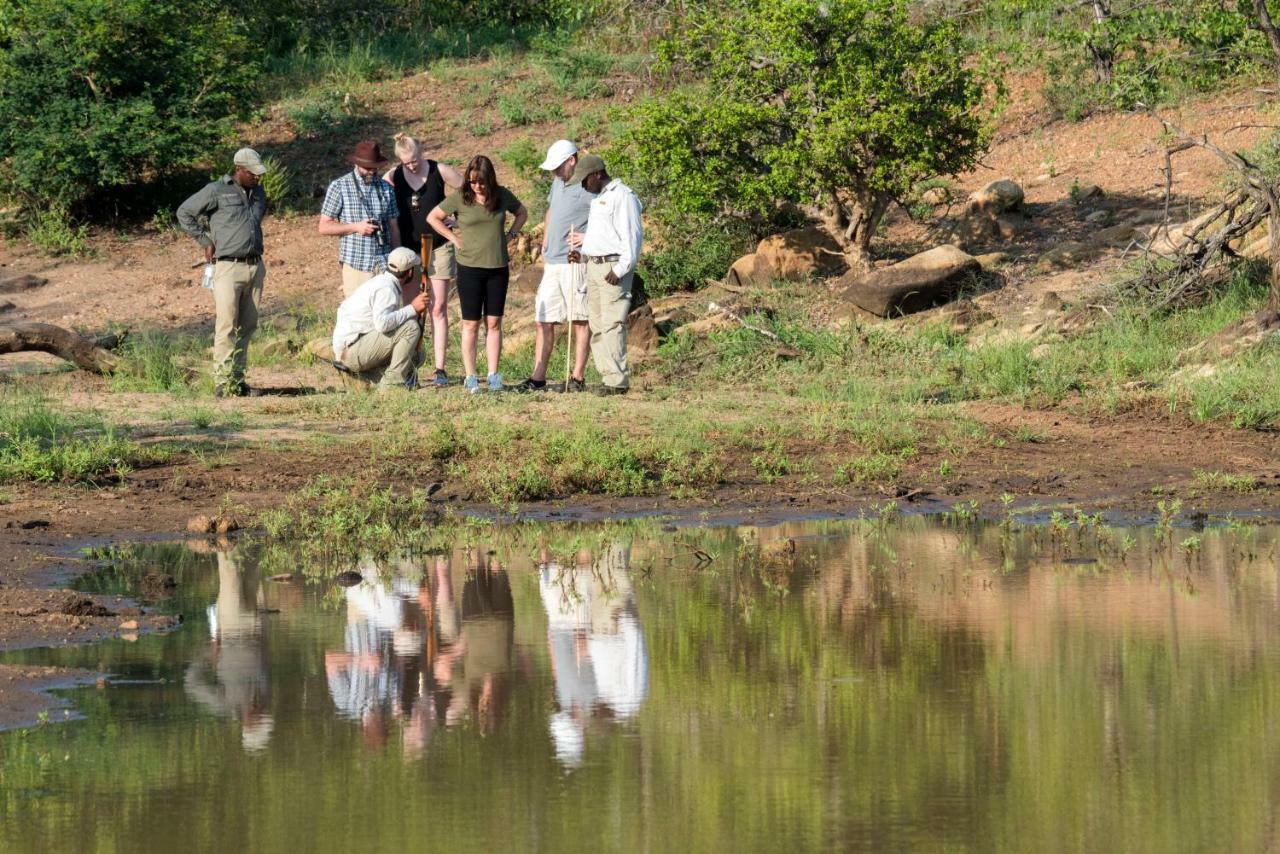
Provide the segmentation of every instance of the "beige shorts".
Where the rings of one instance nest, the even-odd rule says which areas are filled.
[[[535,321],[542,323],[560,323],[566,320],[566,297],[572,302],[572,321],[586,321],[588,317],[585,268],[584,264],[553,263],[546,265],[535,299]]]
[[[427,275],[429,279],[452,280],[456,278],[456,269],[455,248],[452,243],[447,242],[435,248],[431,252],[430,262],[428,266]]]

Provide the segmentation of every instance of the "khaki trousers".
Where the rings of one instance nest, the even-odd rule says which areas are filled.
[[[588,261],[586,266],[588,322],[591,332],[591,350],[595,365],[606,386],[624,388],[630,386],[627,364],[627,323],[630,310],[633,273],[629,273],[620,279],[617,285],[610,285],[604,278],[612,268],[612,263]]]
[[[265,276],[265,268],[262,262],[250,263],[228,260],[218,260],[215,265],[213,292],[215,307],[215,322],[213,356],[213,374],[216,386],[242,385],[245,376],[249,341],[257,326],[259,305]]]
[[[349,296],[362,284],[376,275],[376,271],[371,272],[359,270],[347,264],[341,264],[342,284],[342,288],[344,299]]]
[[[418,347],[423,329],[414,318],[402,324],[389,336],[375,330],[364,334],[346,348],[342,361],[347,367],[356,372],[366,381],[378,383],[379,387],[385,389],[404,387],[415,377],[417,368],[422,362],[422,355]]]

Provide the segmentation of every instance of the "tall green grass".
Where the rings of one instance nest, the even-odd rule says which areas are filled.
[[[52,408],[43,399],[0,389],[0,482],[17,481],[55,482],[89,485],[99,485],[117,481],[139,465],[159,459],[163,452],[142,447],[121,431],[90,415],[65,413]]]

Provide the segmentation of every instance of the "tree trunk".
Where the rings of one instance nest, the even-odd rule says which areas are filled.
[[[1093,0],[1092,4],[1094,19],[1094,24],[1086,44],[1092,59],[1096,82],[1106,85],[1111,85],[1113,74],[1114,50],[1110,35],[1103,29],[1111,17],[1110,0]]]
[[[1254,9],[1259,21],[1259,25],[1266,36],[1273,52],[1273,64],[1278,83],[1280,85],[1280,35],[1269,13],[1265,0],[1253,0]]]
[[[110,373],[118,364],[117,356],[98,346],[95,341],[55,325],[31,322],[24,322],[0,326],[0,354],[35,351],[54,354],[74,364],[80,369],[99,374]]]

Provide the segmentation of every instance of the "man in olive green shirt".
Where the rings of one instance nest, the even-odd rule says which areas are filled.
[[[264,281],[262,221],[266,207],[265,193],[258,183],[266,168],[256,151],[243,147],[234,156],[234,173],[208,185],[181,204],[176,215],[181,227],[204,247],[206,263],[215,263],[213,292],[215,305],[214,360],[215,396],[245,396],[253,393],[245,382],[248,344],[257,325],[259,304]]]

